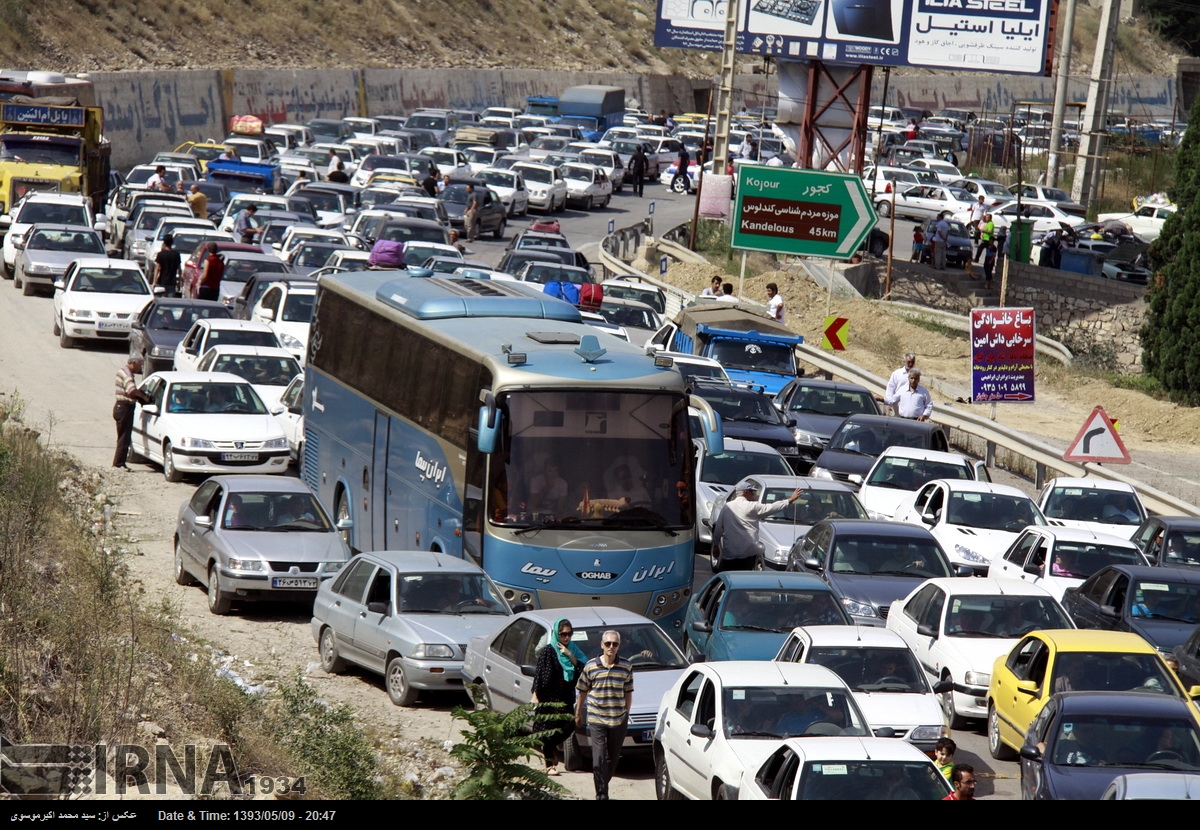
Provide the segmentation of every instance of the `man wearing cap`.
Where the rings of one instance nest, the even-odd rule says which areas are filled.
[[[920,369],[914,368],[908,372],[908,383],[906,387],[898,391],[890,398],[885,399],[885,403],[893,407],[894,413],[900,417],[924,421],[928,420],[932,412],[933,407],[932,398],[928,390],[920,384],[921,373]]]
[[[714,555],[714,572],[730,565],[736,560],[744,566],[750,566],[765,552],[758,536],[758,528],[762,519],[784,510],[801,496],[802,490],[797,487],[787,499],[768,504],[760,503],[757,485],[748,483],[740,487],[735,497],[729,499],[718,517],[713,536],[714,548],[719,542],[720,548],[719,562]]]

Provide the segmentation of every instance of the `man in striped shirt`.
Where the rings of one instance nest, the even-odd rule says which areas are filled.
[[[115,381],[116,398],[113,410],[113,418],[116,423],[117,437],[117,444],[112,467],[129,471],[126,463],[131,443],[131,437],[134,418],[134,407],[137,402],[147,403],[152,399],[138,388],[134,381],[134,374],[142,372],[143,364],[141,357],[131,355],[124,366],[117,370]]]
[[[618,632],[610,630],[604,632],[601,639],[602,654],[588,662],[581,671],[577,686],[578,691],[575,716],[577,728],[583,729],[585,709],[588,734],[592,749],[594,780],[597,800],[608,800],[608,787],[615,770],[627,730],[633,691],[632,664],[619,656],[620,636]]]

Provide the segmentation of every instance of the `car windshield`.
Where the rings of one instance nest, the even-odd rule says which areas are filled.
[[[554,174],[552,170],[545,168],[538,168],[521,166],[519,170],[527,181],[545,184],[552,184],[554,180]]]
[[[635,671],[681,669],[688,665],[686,658],[658,626],[652,623],[636,624],[611,624],[585,627],[575,626],[572,641],[586,656],[600,653],[602,636],[606,631],[615,630],[620,636],[620,656],[630,661]],[[548,643],[548,631],[544,630],[537,645],[539,649]]]
[[[197,319],[216,318],[229,319],[232,315],[231,309],[222,305],[214,305],[210,307],[192,307],[181,305],[159,305],[154,310],[147,327],[153,330],[187,332]]]
[[[922,670],[914,655],[905,647],[845,647],[813,646],[809,651],[807,662],[826,667],[835,673],[854,691],[926,694],[929,690]]]
[[[298,362],[293,358],[246,355],[226,354],[218,357],[209,368],[209,371],[222,372],[229,372],[243,378],[253,384],[267,386],[286,386],[301,371]]]
[[[712,344],[712,356],[728,369],[738,369],[796,376],[795,356],[792,346],[780,344],[718,340]]]
[[[324,192],[306,188],[295,197],[311,204],[318,211],[337,213],[342,212],[343,208],[341,201],[338,195],[328,192]]]
[[[713,407],[723,420],[781,425],[786,425],[786,421],[765,395],[734,389],[723,390],[718,387],[704,386],[698,392]]]
[[[448,129],[448,121],[446,116],[438,115],[425,115],[417,114],[409,117],[406,123],[406,128],[413,129],[426,129],[438,131],[443,131]]]
[[[26,243],[26,249],[31,250],[41,250],[60,251],[104,255],[105,251],[102,242],[97,234],[91,231],[83,232],[60,231],[54,230],[38,230],[31,235]]]
[[[951,598],[945,621],[945,634],[950,637],[1015,639],[1035,630],[1065,628],[1073,627],[1063,610],[1052,597],[1011,594],[1007,595],[956,595]]]
[[[598,311],[608,322],[625,327],[655,331],[658,327],[658,322],[652,310],[606,304],[602,304]]]
[[[270,331],[266,331],[235,329],[215,329],[209,332],[207,343],[208,348],[217,345],[235,345],[269,347],[278,347],[279,343],[274,333]]]
[[[709,378],[729,382],[729,378],[723,367],[716,365],[675,361],[675,366],[689,386],[694,378]]]
[[[1047,498],[1044,512],[1047,517],[1078,521],[1134,526],[1140,525],[1143,520],[1143,514],[1136,494],[1130,491],[1064,486],[1054,488]]]
[[[288,266],[276,258],[265,258],[243,259],[231,252],[226,254],[225,270],[222,279],[226,281],[245,282],[255,273],[274,272],[288,273]]]
[[[855,414],[878,414],[872,395],[867,391],[850,390],[808,385],[802,383],[797,385],[791,397],[789,411],[843,417]]]
[[[248,383],[197,382],[175,383],[170,388],[167,399],[166,411],[171,414],[266,414],[266,409],[258,396]]]
[[[1075,652],[1059,651],[1055,657],[1051,687],[1054,692],[1083,691],[1140,691],[1167,694],[1176,697],[1182,697],[1177,679],[1170,674],[1162,660],[1156,654],[1142,653],[1127,654],[1101,651]]]
[[[584,284],[592,282],[589,274],[581,269],[538,264],[530,266],[525,275],[525,281],[541,284],[546,284],[553,281],[567,282],[577,284]]]
[[[1141,717],[1121,715],[1091,715],[1065,716],[1059,718],[1049,761],[1057,765],[1087,767],[1121,767],[1138,769],[1192,771],[1200,770],[1200,732],[1192,720]]]
[[[452,204],[463,205],[467,204],[468,193],[465,186],[455,185],[449,185],[436,197],[441,200]]]
[[[294,265],[309,268],[319,268],[324,266],[335,249],[327,243],[319,243],[311,245],[303,245],[297,249],[291,261]]]
[[[658,291],[648,288],[640,288],[636,286],[606,284],[604,286],[604,296],[631,300],[643,303],[649,306],[658,313],[662,314],[664,310],[664,298]],[[681,367],[682,372],[682,365],[677,362],[676,366]],[[564,239],[563,246],[567,246]]]
[[[813,625],[846,624],[848,619],[834,594],[826,589],[792,589],[776,588],[730,589],[718,621],[722,630],[786,632],[798,626]]]
[[[176,216],[185,215],[180,211],[152,211],[148,210],[141,213],[135,227],[139,230],[153,230],[157,229],[161,221],[168,216]]]
[[[1130,611],[1131,616],[1139,618],[1164,620],[1194,624],[1200,622],[1200,585],[1191,583],[1173,582],[1163,579],[1146,579],[1136,582],[1131,600]]]
[[[908,576],[924,578],[947,577],[952,575],[945,557],[934,538],[874,535],[856,536],[850,534],[840,534],[836,537],[829,570],[834,574],[894,576]]]
[[[868,515],[853,493],[841,490],[804,489],[796,501],[782,511],[768,516],[763,520],[769,523],[789,525],[812,525],[826,518],[869,519]],[[793,487],[768,488],[761,498],[763,503],[770,504],[787,500],[793,492]]]
[[[507,608],[495,588],[483,574],[471,573],[400,573],[397,589],[398,608],[401,614],[429,613],[434,614],[486,614],[507,615]]]
[[[150,291],[139,271],[121,268],[83,267],[77,271],[69,287],[70,291],[77,293],[139,295],[148,295]]]
[[[585,163],[599,167],[610,168],[620,166],[618,162],[616,162],[611,154],[584,151],[579,158]]]
[[[516,187],[516,174],[505,171],[484,171],[479,174],[488,186],[511,189]]]
[[[82,206],[65,205],[40,202],[33,202],[23,205],[16,221],[20,223],[31,224],[59,224],[89,226],[92,224],[86,208]]]
[[[975,528],[1016,532],[1030,525],[1042,525],[1046,524],[1033,501],[1027,497],[987,492],[951,492],[945,523]]]
[[[563,174],[566,179],[591,183],[593,179],[593,171],[587,168],[572,166],[563,167]]]
[[[776,739],[805,735],[820,736],[862,736],[870,734],[858,707],[843,689],[792,687],[781,685],[772,687],[725,687],[722,693],[723,732],[726,738],[739,739],[765,738]]]
[[[707,483],[731,486],[747,476],[764,474],[792,476],[793,472],[787,462],[777,453],[767,453],[743,451],[729,451],[719,455],[704,453],[700,475],[701,480]]]
[[[1135,548],[1098,543],[1066,541],[1059,541],[1054,545],[1050,565],[1050,575],[1077,579],[1086,579],[1107,565],[1144,565],[1144,559]]]
[[[404,242],[408,244],[419,241],[446,244],[446,231],[440,226],[390,224],[384,226],[378,238],[394,241]]]
[[[222,529],[255,532],[329,532],[333,530],[332,523],[316,498],[311,493],[283,492],[237,492],[228,495],[222,513]]]
[[[879,487],[909,491],[916,490],[928,482],[937,479],[972,480],[973,476],[969,467],[963,463],[886,456],[881,458],[869,476],[866,484]]]
[[[569,243],[565,238],[556,236],[530,235],[522,235],[516,242],[515,248],[518,249],[529,247],[548,247],[569,249]]]
[[[865,797],[891,801],[937,801],[945,798],[947,793],[945,779],[934,765],[928,762],[830,759],[804,762],[795,799],[807,801],[855,801]]]

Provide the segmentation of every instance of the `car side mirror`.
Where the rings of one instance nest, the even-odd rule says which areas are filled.
[[[154,296],[160,296],[165,295],[167,289],[163,286],[157,285],[153,287],[153,292]]]
[[[1021,748],[1019,752],[1020,759],[1028,760],[1039,764],[1042,760],[1042,754],[1036,746],[1026,745]]]
[[[1189,688],[1187,693],[1189,698],[1196,700],[1200,700],[1200,685],[1194,685]]]
[[[932,685],[932,689],[935,694],[945,694],[953,691],[953,681],[948,679],[943,679]]]
[[[536,672],[536,666],[531,664],[524,664],[520,666],[522,675],[529,677],[534,677]]]
[[[136,320],[131,323],[131,328],[135,330],[144,330],[144,324],[140,320]]]
[[[891,727],[883,727],[872,730],[875,737],[884,738],[892,738],[896,737],[896,731]]]
[[[195,525],[200,528],[211,529],[213,526],[213,517],[206,515],[197,516],[195,520]]]
[[[713,737],[714,733],[712,728],[704,724],[698,724],[692,724],[689,731],[691,735],[701,738],[710,739]]]
[[[692,629],[698,633],[712,633],[712,625],[709,621],[700,620],[691,624]]]
[[[367,608],[368,612],[383,615],[388,615],[388,602],[369,602]]]
[[[1028,562],[1023,567],[1023,572],[1036,576],[1041,576],[1041,571],[1040,566],[1036,563]]]
[[[932,639],[937,639],[937,633],[929,624],[922,624],[917,626],[917,632],[920,636],[934,638]]]
[[[1114,606],[1110,605],[1100,605],[1099,610],[1100,614],[1104,616],[1116,619],[1119,618],[1120,614]]]
[[[354,526],[354,522],[352,518],[347,517],[339,520],[335,525],[338,530],[351,530]]]
[[[142,407],[142,411],[144,414],[153,415],[157,416],[160,411],[158,405],[154,404],[144,404]]]
[[[274,310],[269,308],[264,308],[259,310],[258,315],[264,322],[272,322],[274,319]]]
[[[56,280],[53,284],[54,289],[57,290],[65,291],[65,282],[62,280]]]
[[[814,557],[809,558],[805,559],[803,563],[805,568],[816,571],[823,570],[820,561]]]
[[[960,577],[970,577],[974,575],[973,569],[968,566],[960,565],[955,568],[955,576]]]
[[[1017,691],[1030,696],[1034,696],[1037,694],[1040,687],[1034,680],[1018,680],[1015,687]]]
[[[276,406],[272,407],[270,411],[273,416],[277,416],[282,414],[287,410],[282,406]]]
[[[937,523],[938,517],[936,513],[932,514],[922,514],[920,518],[923,523],[927,525],[932,526]]]

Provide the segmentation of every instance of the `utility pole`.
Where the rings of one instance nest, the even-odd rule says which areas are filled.
[[[729,160],[729,137],[732,108],[732,93],[735,72],[737,27],[740,16],[741,0],[728,0],[723,44],[721,73],[717,93],[713,161],[712,174],[724,176]]]
[[[1056,88],[1052,121],[1049,152],[1046,175],[1046,184],[1050,187],[1058,187],[1060,160],[1060,149],[1062,145],[1063,129],[1071,60],[1071,48],[1077,0],[1066,0],[1064,16],[1059,32],[1059,51],[1055,65],[1056,73]]]
[[[1071,196],[1075,201],[1087,205],[1092,195],[1104,146],[1104,132],[1107,126],[1106,88],[1112,73],[1113,50],[1111,45],[1115,40],[1116,25],[1119,20],[1119,0],[1106,0],[1102,10],[1092,75],[1085,111],[1085,125],[1077,158]]]

